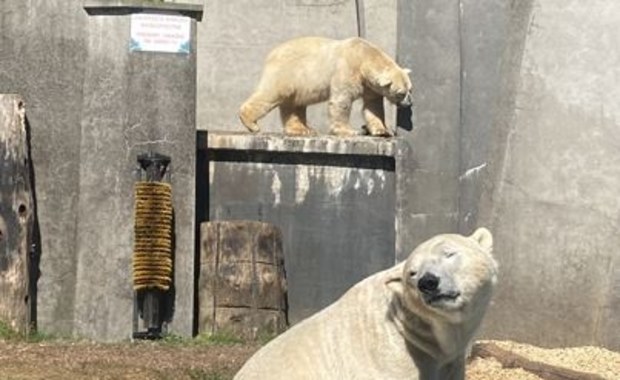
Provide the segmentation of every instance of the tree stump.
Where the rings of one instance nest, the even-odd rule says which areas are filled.
[[[201,225],[201,249],[199,283],[199,319],[198,328],[199,332],[208,334],[229,333],[241,338],[250,339],[274,335],[286,329],[286,283],[283,264],[282,239],[279,229],[270,224],[252,221],[223,221],[219,222],[206,222]]]
[[[29,277],[28,272],[30,245],[32,237],[33,223],[33,211],[34,203],[31,191],[31,178],[24,103],[21,97],[17,95],[6,95],[0,94],[0,320],[6,323],[15,330],[25,332],[30,324],[29,317]]]

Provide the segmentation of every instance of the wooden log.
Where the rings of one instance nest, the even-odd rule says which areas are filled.
[[[252,221],[221,221],[203,223],[201,227],[201,249],[199,283],[199,320],[198,327],[199,333],[214,334],[220,332],[232,333],[244,339],[254,339],[261,335],[270,335],[280,333],[286,326],[286,286],[284,274],[281,232],[271,224]]]
[[[604,380],[604,378],[595,374],[577,371],[536,361],[531,360],[507,350],[505,350],[492,343],[476,343],[472,348],[471,357],[490,358],[494,358],[505,368],[521,368],[546,380]]]
[[[31,178],[24,102],[19,95],[0,95],[0,320],[18,331],[26,332],[30,324],[29,316],[29,255],[32,238],[34,201],[31,190]]]

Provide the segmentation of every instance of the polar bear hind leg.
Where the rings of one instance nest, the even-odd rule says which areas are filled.
[[[247,129],[254,133],[259,132],[260,128],[256,122],[263,117],[273,109],[279,105],[279,100],[268,96],[266,96],[259,92],[256,92],[245,101],[241,107],[239,113],[239,117],[241,121]]]
[[[306,115],[306,106],[293,106],[283,102],[280,106],[280,112],[282,123],[284,127],[284,131],[286,135],[295,136],[312,136],[317,134],[314,130],[307,126]]]

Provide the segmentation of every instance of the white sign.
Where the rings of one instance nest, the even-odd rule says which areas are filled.
[[[131,15],[131,31],[130,52],[143,51],[177,53],[189,54],[191,45],[190,36],[190,31],[191,25],[189,17],[183,16],[165,14],[147,13],[137,13]]]

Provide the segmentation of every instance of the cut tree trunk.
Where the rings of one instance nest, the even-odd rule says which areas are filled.
[[[471,357],[487,358],[491,357],[498,361],[505,368],[520,368],[534,374],[543,379],[548,380],[605,380],[601,376],[594,374],[577,371],[531,360],[507,350],[503,349],[492,343],[476,343],[472,348]]]
[[[31,177],[24,103],[20,95],[8,95],[0,94],[0,320],[17,331],[26,332],[30,326],[29,303],[29,256],[33,225],[33,198],[31,190]]]
[[[199,288],[199,333],[213,334],[222,333],[232,333],[240,338],[251,339],[276,335],[286,327],[286,286],[283,262],[282,241],[280,230],[272,224],[253,221],[221,221],[201,223],[201,246]]]

